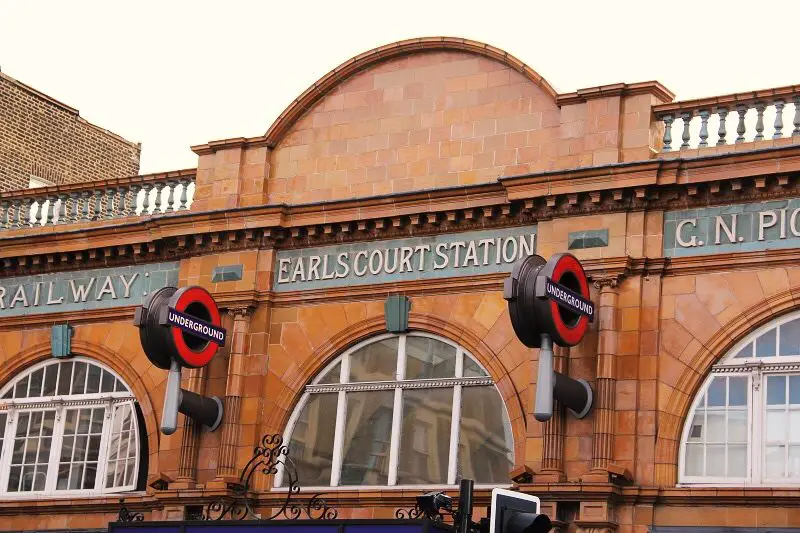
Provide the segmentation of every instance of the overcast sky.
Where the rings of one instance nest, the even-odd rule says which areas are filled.
[[[692,0],[652,1],[470,1],[414,0],[242,1],[228,0],[71,1],[0,0],[0,70],[77,109],[86,119],[143,145],[141,173],[195,167],[196,159],[189,146],[223,138],[262,135],[285,107],[318,78],[358,53],[402,39],[443,35],[469,38],[495,45],[524,61],[561,92],[610,83],[658,80],[683,99],[800,83],[800,72],[796,70],[795,27],[800,11],[798,0],[752,2]]]

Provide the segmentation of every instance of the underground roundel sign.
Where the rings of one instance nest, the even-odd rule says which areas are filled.
[[[594,317],[595,308],[590,299],[589,286],[586,275],[579,261],[570,254],[563,253],[554,255],[547,261],[538,255],[529,256],[516,264],[510,276],[504,283],[504,297],[508,302],[512,325],[517,336],[526,346],[536,348],[540,347],[542,335],[549,335],[555,344],[566,347],[573,346],[581,341]]]
[[[220,346],[224,346],[226,338],[226,330],[222,328],[220,312],[213,298],[207,290],[197,286],[192,286],[179,289],[172,287],[165,287],[152,294],[146,305],[137,309],[134,323],[140,330],[140,336],[145,353],[153,364],[162,369],[169,369],[173,360],[183,367],[190,368],[203,367],[211,361]]]

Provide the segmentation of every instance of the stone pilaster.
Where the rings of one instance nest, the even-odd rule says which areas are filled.
[[[178,469],[178,476],[174,483],[169,484],[171,488],[193,487],[196,483],[197,475],[197,460],[199,440],[201,428],[199,424],[190,418],[184,416],[184,430],[182,435],[180,455]],[[207,373],[207,367],[189,369],[188,374],[188,381],[186,389],[197,394],[202,394],[205,385]]]
[[[620,278],[610,277],[593,281],[594,285],[600,290],[598,312],[598,338],[594,417],[593,440],[591,473],[583,478],[588,481],[609,481],[608,468],[613,459],[616,375],[616,358],[618,337],[617,310],[617,286]]]
[[[565,414],[565,409],[554,399],[553,410],[553,416],[543,424],[543,446],[542,469],[536,476],[536,482],[560,482],[565,481],[563,458]],[[569,348],[554,346],[553,361],[553,370],[563,374],[567,374],[568,366]]]
[[[225,409],[217,470],[217,480],[222,481],[230,480],[238,475],[236,462],[237,454],[237,444],[240,426],[239,421],[241,401],[243,390],[244,365],[247,348],[247,338],[249,331],[249,321],[253,310],[249,307],[238,307],[227,310],[233,319],[231,349],[229,357],[225,399],[224,403]]]

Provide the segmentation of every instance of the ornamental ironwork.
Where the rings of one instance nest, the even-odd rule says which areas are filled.
[[[144,520],[144,515],[140,512],[130,511],[125,505],[124,500],[121,499],[120,502],[121,506],[118,514],[117,521],[120,522],[140,522]]]
[[[255,448],[253,455],[243,469],[236,484],[232,485],[233,495],[222,497],[209,503],[190,518],[196,520],[262,520],[285,519],[291,520],[306,519],[332,520],[338,516],[338,512],[327,504],[320,493],[314,494],[306,501],[297,500],[295,497],[301,490],[298,480],[297,470],[289,457],[289,447],[283,441],[283,437],[278,434],[267,434],[262,437],[261,445]],[[283,469],[285,478],[288,482],[285,495],[277,505],[269,505],[273,509],[277,509],[267,516],[258,515],[252,507],[251,484],[256,474],[267,476],[278,474],[279,468]]]

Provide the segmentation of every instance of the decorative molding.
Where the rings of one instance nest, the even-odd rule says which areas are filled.
[[[326,393],[344,391],[364,391],[385,390],[398,388],[407,389],[444,388],[458,386],[471,386],[490,385],[494,384],[494,380],[490,377],[466,378],[451,378],[431,380],[396,381],[361,383],[319,384],[311,385],[306,385],[305,391],[311,393]]]

